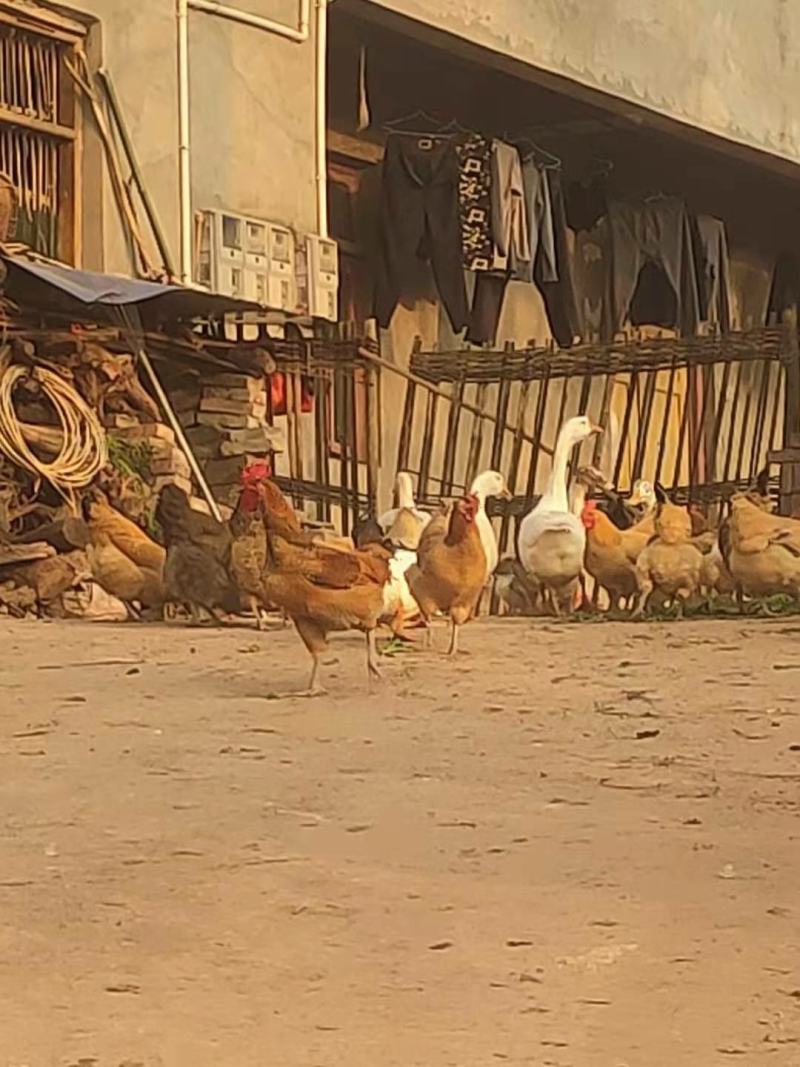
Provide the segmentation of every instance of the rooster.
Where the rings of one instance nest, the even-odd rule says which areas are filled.
[[[266,477],[261,477],[248,506],[255,506],[261,515],[267,535],[267,560],[262,582],[262,597],[283,610],[292,620],[312,659],[312,669],[307,690],[296,695],[314,696],[326,692],[319,682],[320,659],[328,648],[329,632],[354,629],[366,634],[368,678],[380,678],[377,658],[376,629],[383,612],[384,590],[390,576],[388,559],[391,553],[381,545],[371,545],[361,550],[319,544],[312,533],[303,531],[297,515],[276,484]]]
[[[262,579],[267,559],[267,548],[266,531],[258,513],[258,483],[270,475],[270,467],[264,462],[257,462],[246,467],[241,473],[241,492],[235,510],[229,521],[229,526],[232,536],[230,571],[239,592],[241,602],[247,604],[255,619],[257,629],[261,632],[265,627],[264,612],[273,608],[263,598]]]
[[[192,509],[185,491],[174,485],[167,485],[161,490],[156,511],[156,518],[161,527],[167,550],[164,572],[167,600],[173,603],[188,604],[195,622],[201,622],[201,607],[218,622],[222,621],[222,613],[236,613],[241,609],[239,592],[231,576],[232,534],[227,526],[210,516]]]
[[[488,575],[487,559],[477,521],[481,501],[473,494],[469,494],[455,502],[449,514],[444,514],[434,517],[424,530],[417,549],[418,563],[410,568],[406,575],[409,587],[427,624],[438,610],[449,615],[451,622],[451,635],[449,654],[454,655],[458,649],[458,629],[473,616]]]

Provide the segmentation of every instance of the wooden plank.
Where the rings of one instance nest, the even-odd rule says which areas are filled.
[[[63,14],[30,1],[22,8],[18,0],[0,0],[0,23],[10,25],[31,33],[37,33],[72,45],[87,35],[88,27],[82,23]]]
[[[327,149],[330,154],[339,156],[365,164],[372,165],[382,162],[385,148],[381,145],[329,129],[326,136]]]
[[[761,381],[757,406],[754,435],[749,473],[751,480],[756,477],[760,468],[762,447],[768,400],[768,390],[771,377],[771,365],[765,361],[761,365]]]
[[[407,470],[409,461],[411,437],[414,419],[417,385],[410,381],[407,385],[403,414],[398,441],[396,466],[396,472]]]
[[[365,379],[367,434],[367,492],[370,514],[376,514],[378,506],[378,486],[380,473],[381,433],[379,394],[379,370],[370,364],[364,371]]]
[[[404,369],[384,359],[368,349],[360,348],[359,355],[363,358],[414,383],[434,392],[447,401],[452,399],[451,395],[443,389],[420,376]],[[461,407],[465,410],[494,422],[494,416],[481,410],[473,404],[462,400]],[[539,444],[540,449],[549,455],[553,455],[553,449],[548,446]],[[528,434],[523,434],[524,440],[530,443],[535,443],[534,438]]]
[[[639,417],[637,441],[634,457],[631,478],[632,483],[641,478],[649,440],[649,431],[654,403],[658,371],[648,371],[646,376],[643,399],[643,409]]]
[[[348,387],[350,410],[349,428],[351,435],[351,483],[352,495],[351,499],[352,517],[352,527],[356,525],[360,519],[358,502],[360,485],[359,422],[359,400],[357,376],[358,372],[355,367],[350,367],[345,371]]]
[[[670,367],[660,439],[655,471],[653,478],[654,483],[660,482],[662,469],[666,454],[666,448],[669,437],[669,430],[677,368],[677,363],[674,359]]]
[[[638,388],[638,374],[634,371],[630,377],[623,420],[620,435],[618,454],[617,454],[612,482],[615,487],[619,486],[622,465],[629,434],[631,415]]]
[[[36,542],[29,544],[0,544],[0,567],[19,564],[43,559],[56,555],[55,549],[45,542]]]
[[[785,464],[800,463],[800,447],[781,449],[768,452],[768,461],[773,464]]]
[[[784,311],[783,326],[783,340],[786,371],[784,437],[784,445],[800,444],[800,346],[798,342],[798,309],[796,305]]]
[[[454,477],[455,462],[457,454],[457,444],[459,435],[463,396],[465,385],[463,375],[456,383],[448,415],[447,435],[445,445],[445,451],[442,466],[442,475],[440,488],[441,494],[445,496],[452,493]]]
[[[546,377],[540,382],[537,399],[532,449],[526,489],[526,499],[532,498],[535,485],[539,459],[539,453],[543,450],[541,444],[541,438],[543,430],[550,379]]]
[[[480,473],[479,468],[483,449],[484,429],[484,418],[492,418],[484,410],[488,383],[481,382],[477,388],[476,405],[480,413],[474,417],[465,475],[465,490],[469,488],[475,477]]]
[[[0,105],[0,122],[29,130],[36,133],[43,134],[62,141],[74,141],[77,135],[75,129],[58,123],[53,123],[33,117]]]
[[[418,482],[418,494],[421,499],[426,499],[428,492],[428,483],[435,436],[435,432],[438,410],[439,397],[434,392],[429,392],[427,398],[424,429],[420,460]]]
[[[516,407],[512,451],[508,471],[507,483],[511,493],[516,493],[523,442],[524,419],[531,385],[530,381],[521,382]],[[506,507],[503,514],[498,544],[501,553],[508,551],[508,544],[511,521],[510,510]]]
[[[490,462],[493,469],[499,470],[502,460],[502,455],[510,394],[511,380],[503,373],[498,386],[497,404]],[[507,342],[506,347],[506,352],[513,352],[514,347],[513,342]]]

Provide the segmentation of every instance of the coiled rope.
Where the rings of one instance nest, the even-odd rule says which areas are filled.
[[[43,367],[30,368],[15,364],[0,373],[0,449],[17,465],[46,480],[71,504],[75,504],[74,491],[89,484],[107,464],[108,456],[105,432],[96,414],[71,385],[56,373]],[[38,383],[44,396],[50,401],[60,422],[63,439],[61,451],[51,462],[45,462],[31,450],[27,443],[13,403],[14,390],[21,378],[33,379]]]

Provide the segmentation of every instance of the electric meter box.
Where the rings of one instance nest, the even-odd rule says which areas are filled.
[[[224,211],[212,210],[203,213],[197,268],[197,281],[224,295],[251,300],[267,308],[293,313],[297,310],[296,243],[293,231],[285,226]]]
[[[338,318],[338,291],[339,285],[338,246],[336,241],[316,235],[307,235],[301,253],[298,257],[298,278],[299,300],[301,311],[312,317],[336,322]]]

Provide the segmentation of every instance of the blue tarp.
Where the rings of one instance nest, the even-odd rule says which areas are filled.
[[[75,269],[65,266],[32,260],[2,252],[0,256],[8,271],[7,277],[2,287],[8,296],[22,308],[82,318],[118,319],[124,309],[137,315],[145,328],[153,328],[166,323],[198,319],[219,318],[227,312],[264,310],[255,303],[178,285],[170,285]]]

